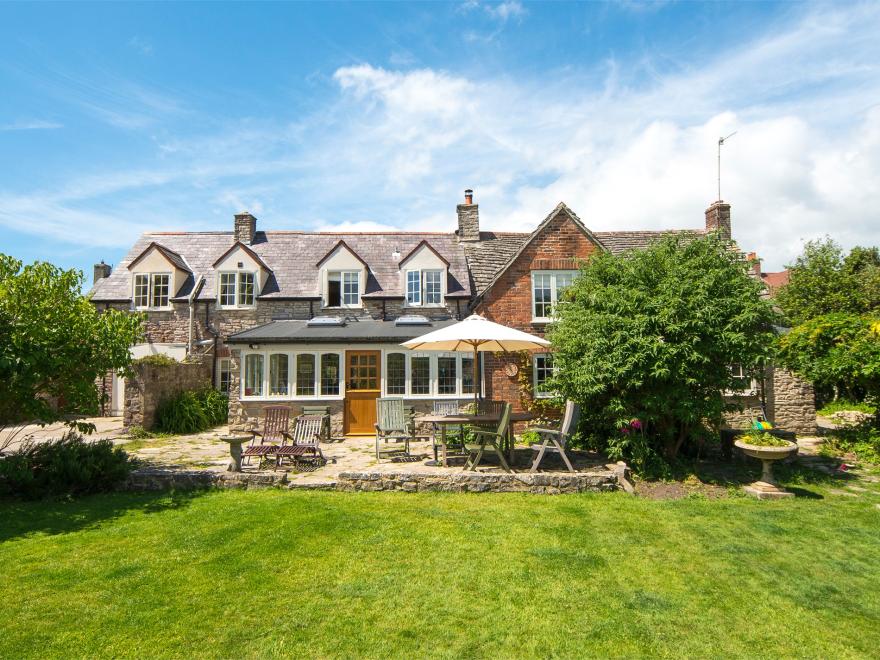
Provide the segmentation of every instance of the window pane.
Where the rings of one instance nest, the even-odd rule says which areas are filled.
[[[329,272],[328,278],[327,306],[333,307],[337,307],[341,306],[341,274],[338,272]]]
[[[254,284],[255,280],[254,273],[239,273],[239,291],[238,304],[240,305],[249,306],[254,304]]]
[[[454,357],[438,357],[438,394],[456,394],[457,388],[457,359]]]
[[[411,305],[416,305],[421,304],[421,294],[420,271],[407,271],[407,303]]]
[[[425,283],[425,304],[441,304],[441,294],[442,290],[441,285],[441,271],[425,271],[424,275]]]
[[[170,275],[166,274],[153,274],[152,297],[152,307],[167,307],[169,303],[169,295]]]
[[[392,353],[387,355],[386,378],[386,393],[390,395],[403,395],[406,393],[405,370],[405,355],[401,353]]]
[[[236,278],[234,273],[220,273],[220,281],[219,300],[221,306],[235,306],[236,294],[235,288]]]
[[[339,395],[339,355],[334,353],[326,353],[321,355],[321,395]]]
[[[572,285],[575,273],[573,272],[556,273],[556,298],[555,303],[562,299],[564,290]]]
[[[534,318],[546,318],[550,316],[552,303],[551,296],[551,275],[547,274],[535,273],[533,277],[534,313]]]
[[[345,272],[343,275],[343,287],[342,296],[344,305],[359,305],[359,273],[355,272]]]
[[[225,394],[228,394],[230,390],[231,380],[231,361],[228,359],[221,359],[219,362],[219,380],[218,387],[219,391]]]
[[[430,394],[430,358],[425,356],[411,358],[411,390],[412,394]]]
[[[137,307],[147,307],[149,304],[149,274],[139,274],[135,276],[135,287],[134,291],[135,305]]]
[[[296,389],[297,396],[315,396],[315,356],[311,354],[301,354],[297,356]]]
[[[473,375],[474,361],[473,357],[462,357],[462,394],[474,394],[474,380]]]
[[[263,355],[257,354],[250,354],[245,357],[245,396],[261,396],[263,391],[263,376],[264,360]]]
[[[269,392],[270,396],[285,396],[289,393],[288,384],[288,356],[284,354],[271,354],[269,360]]]
[[[535,391],[535,396],[546,396],[553,394],[545,386],[546,380],[552,376],[552,356],[549,354],[540,354],[534,356],[534,369]]]

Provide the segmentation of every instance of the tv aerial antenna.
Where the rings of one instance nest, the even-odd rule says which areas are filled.
[[[734,130],[734,132],[725,137],[719,137],[718,141],[717,162],[717,173],[718,201],[722,201],[721,192],[721,147],[732,137],[738,132]]]

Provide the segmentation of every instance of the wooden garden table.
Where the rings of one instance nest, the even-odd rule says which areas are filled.
[[[437,424],[441,429],[440,440],[442,451],[442,463],[444,467],[448,467],[446,437],[447,426],[460,425],[487,426],[497,426],[501,416],[497,414],[484,414],[480,415],[459,413],[452,415],[428,414],[414,417],[416,422]],[[531,412],[512,412],[505,439],[504,446],[501,451],[507,451],[509,464],[513,466],[514,454],[514,437],[513,428],[514,422],[532,421],[535,417]]]

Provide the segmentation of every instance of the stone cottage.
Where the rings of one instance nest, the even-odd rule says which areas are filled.
[[[543,385],[553,366],[550,353],[534,353],[529,363],[521,365],[519,357],[481,356],[480,383],[473,383],[472,355],[457,353],[415,352],[403,349],[399,343],[455,322],[471,313],[542,336],[561,292],[577,275],[578,264],[599,249],[617,253],[644,247],[666,233],[698,236],[714,230],[731,238],[730,205],[720,201],[710,205],[700,228],[664,231],[593,232],[562,202],[531,232],[481,232],[478,207],[469,189],[457,208],[457,229],[449,232],[311,232],[262,230],[248,211],[235,215],[232,231],[202,232],[155,232],[143,234],[114,271],[104,264],[96,266],[91,299],[98,307],[147,312],[146,344],[133,348],[134,354],[164,353],[179,357],[202,353],[209,360],[215,385],[229,395],[231,420],[258,416],[263,407],[284,402],[297,414],[304,405],[329,405],[336,434],[372,434],[376,397],[400,396],[417,409],[428,411],[436,400],[469,400],[478,386],[485,397],[509,400],[518,408],[529,404],[531,398],[549,396]],[[764,406],[770,419],[794,431],[813,430],[812,391],[785,372],[770,370],[764,382],[747,384],[746,413],[731,420],[738,424]],[[124,398],[121,379],[113,376],[111,409],[118,414]]]

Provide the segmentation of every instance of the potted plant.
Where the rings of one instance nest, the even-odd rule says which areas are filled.
[[[747,455],[761,460],[763,466],[761,479],[744,487],[746,492],[760,499],[793,497],[794,495],[779,486],[773,475],[772,468],[773,462],[784,459],[795,454],[799,448],[796,443],[775,436],[764,430],[757,430],[753,429],[736,440],[734,444]]]

